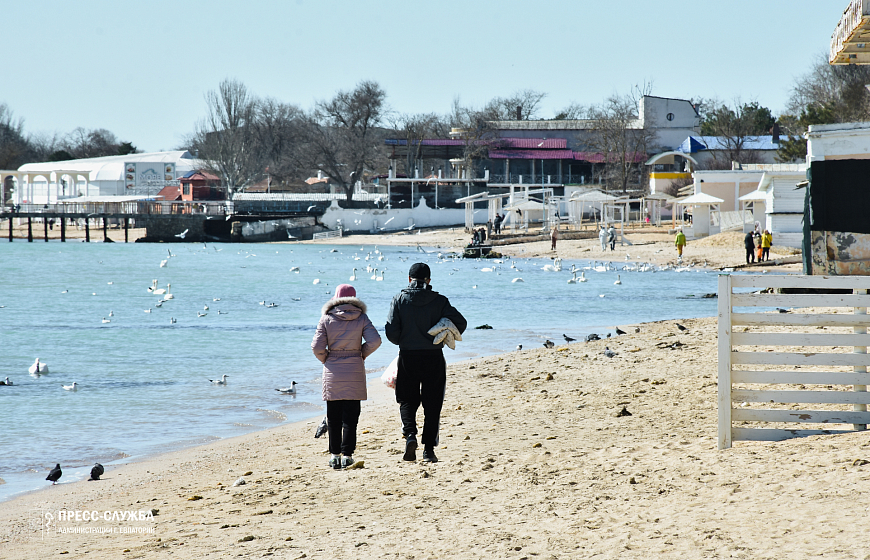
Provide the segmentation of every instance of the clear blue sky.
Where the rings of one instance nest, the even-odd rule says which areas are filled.
[[[778,114],[783,110],[796,77],[806,72],[818,54],[827,51],[831,35],[849,0],[608,0],[430,0],[425,2],[368,0],[135,1],[17,1],[3,6],[3,71],[0,101],[8,104],[30,133],[65,133],[76,127],[105,128],[147,152],[177,147],[205,113],[204,93],[228,77],[243,81],[253,93],[306,107],[364,79],[377,80],[387,92],[389,106],[397,112],[448,112],[455,95],[473,106],[527,87],[547,93],[542,114],[547,118],[572,101],[587,105],[598,103],[611,94],[628,92],[633,84],[652,79],[654,96],[756,100]]]

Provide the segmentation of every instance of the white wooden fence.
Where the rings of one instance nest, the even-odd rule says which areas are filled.
[[[870,422],[870,394],[866,387],[870,382],[867,328],[870,324],[867,308],[870,304],[870,277],[837,277],[781,275],[719,275],[718,341],[718,437],[720,450],[731,447],[733,440],[778,441],[794,437],[864,430]],[[780,423],[852,424],[852,429],[817,429],[765,428],[734,426],[733,422]],[[831,294],[795,294],[759,293],[766,288],[813,288],[848,289],[853,293]],[[838,308],[839,313],[827,312],[776,312],[776,308],[808,308]],[[825,410],[796,410],[794,403],[825,404]],[[757,409],[750,403],[777,403],[790,408]],[[829,351],[851,346],[851,353],[817,351],[818,346]],[[751,350],[750,346],[775,348]],[[853,410],[842,410],[850,404]]]

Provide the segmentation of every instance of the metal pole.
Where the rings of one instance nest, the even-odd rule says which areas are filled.
[[[89,221],[89,217],[85,216],[85,224],[86,242],[90,242]]]
[[[13,220],[11,216],[8,220],[8,241],[11,242],[13,241]]]
[[[129,219],[128,217],[124,217],[124,229],[125,243],[129,242],[128,237]]]
[[[65,242],[65,217],[61,216],[60,220],[61,236],[61,242]]]
[[[867,354],[867,346],[856,347],[853,347],[853,354]],[[856,307],[853,312],[858,315],[867,315],[867,307]],[[867,385],[853,385],[853,391],[858,392],[867,392]],[[859,411],[867,411],[867,404],[854,404],[852,410]],[[853,327],[855,334],[867,334],[867,327]],[[863,431],[867,429],[867,424],[853,424],[853,429],[857,431]],[[867,366],[853,366],[854,372],[867,373]],[[863,289],[853,290],[858,294],[867,294],[869,290]]]
[[[732,331],[731,302],[732,291],[730,274],[720,274],[718,280],[718,449],[726,449],[732,447],[732,433],[731,372],[732,368],[731,335]]]
[[[44,241],[48,243],[48,221],[44,216],[43,220],[44,230]]]
[[[102,218],[103,240],[105,243],[107,240],[107,222],[105,214]]]
[[[32,225],[32,220],[29,216],[27,220],[28,226],[28,242],[32,242],[33,240]]]

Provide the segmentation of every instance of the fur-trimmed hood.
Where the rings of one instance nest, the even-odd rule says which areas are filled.
[[[367,311],[367,307],[361,300],[356,297],[342,297],[340,298],[334,298],[326,302],[322,308],[322,316],[327,314],[332,310],[343,305],[351,305],[357,307],[364,315]]]

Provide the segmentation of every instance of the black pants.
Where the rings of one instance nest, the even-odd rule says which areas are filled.
[[[335,401],[327,401],[327,417],[329,440],[329,452],[336,455],[343,454],[350,457],[354,452],[356,445],[356,434],[360,411],[360,400],[337,400]]]
[[[424,420],[422,442],[425,447],[438,445],[439,437],[440,415],[444,399],[446,383],[446,364],[441,349],[434,350],[400,351],[395,391],[397,404],[399,403],[404,435],[417,434],[416,413],[422,403],[424,413]]]
[[[769,254],[770,248],[768,247],[763,247],[762,250],[762,260],[765,261],[769,260]]]
[[[747,264],[754,263],[755,261],[755,248],[753,247],[746,247],[746,260]]]

